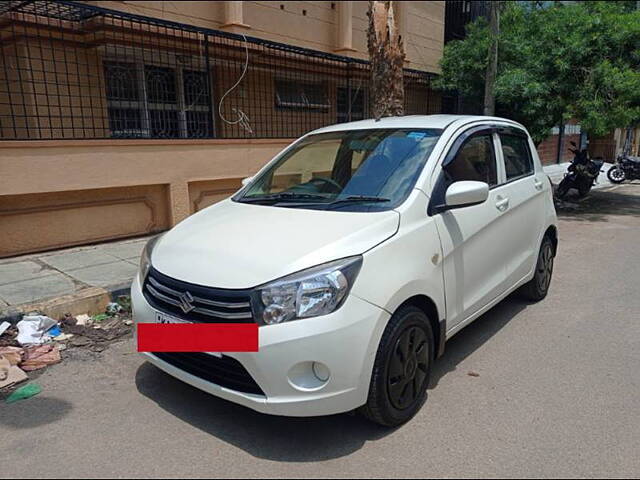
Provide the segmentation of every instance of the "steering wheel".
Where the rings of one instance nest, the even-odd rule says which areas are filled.
[[[343,189],[342,185],[330,178],[324,177],[314,177],[308,182],[314,185],[319,191],[323,191],[327,187],[331,187],[327,193],[340,193]]]

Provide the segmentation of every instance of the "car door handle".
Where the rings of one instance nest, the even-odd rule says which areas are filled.
[[[542,181],[540,179],[536,178],[535,178],[534,182],[534,186],[536,189],[536,190],[540,191],[542,190],[544,185]]]
[[[497,209],[501,212],[503,212],[507,210],[509,206],[509,199],[498,195],[497,199],[496,204],[495,203]]]

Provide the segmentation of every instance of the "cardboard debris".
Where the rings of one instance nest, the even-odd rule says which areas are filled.
[[[89,315],[85,314],[83,314],[76,317],[76,325],[80,326],[84,326],[89,324],[91,319]]]
[[[12,366],[8,369],[6,377],[2,381],[2,375],[0,375],[0,388],[9,387],[18,383],[20,383],[28,379],[27,374],[17,366]]]
[[[60,362],[61,360],[60,352],[57,345],[54,346],[50,345],[43,345],[39,346],[34,346],[25,348],[24,360],[20,365],[23,370],[28,371],[37,370]]]
[[[24,349],[19,347],[9,346],[4,347],[0,347],[0,356],[4,356],[7,360],[8,359],[11,365],[16,366],[20,364],[24,353]]]

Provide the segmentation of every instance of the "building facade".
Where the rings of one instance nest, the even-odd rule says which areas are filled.
[[[161,231],[238,189],[242,178],[249,176],[293,139],[316,127],[368,117],[369,108],[366,36],[368,2],[239,2],[100,1],[80,2],[35,0],[0,3],[0,225],[0,257]],[[440,113],[442,101],[429,85],[438,68],[444,41],[444,2],[394,2],[406,53],[405,85],[407,114]]]

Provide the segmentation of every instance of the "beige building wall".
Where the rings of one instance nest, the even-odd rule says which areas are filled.
[[[352,50],[340,48],[338,44],[338,31],[340,8],[338,1],[244,1],[240,2],[210,1],[89,1],[94,4],[112,9],[210,28],[226,30],[246,35],[331,53],[339,51],[341,55],[364,59],[368,58],[366,39],[368,1],[342,2],[351,4]],[[443,53],[445,1],[395,1],[399,13],[402,9],[403,23],[402,27],[407,57],[406,67],[435,73],[439,72],[438,62]],[[235,10],[242,12],[240,18],[230,18],[227,13],[229,9],[226,4],[239,4]]]
[[[242,178],[250,176],[288,144],[287,140],[119,140],[40,141],[34,142],[6,141],[0,143],[0,257],[72,245],[145,234],[166,229],[195,212],[232,194],[239,188]]]

